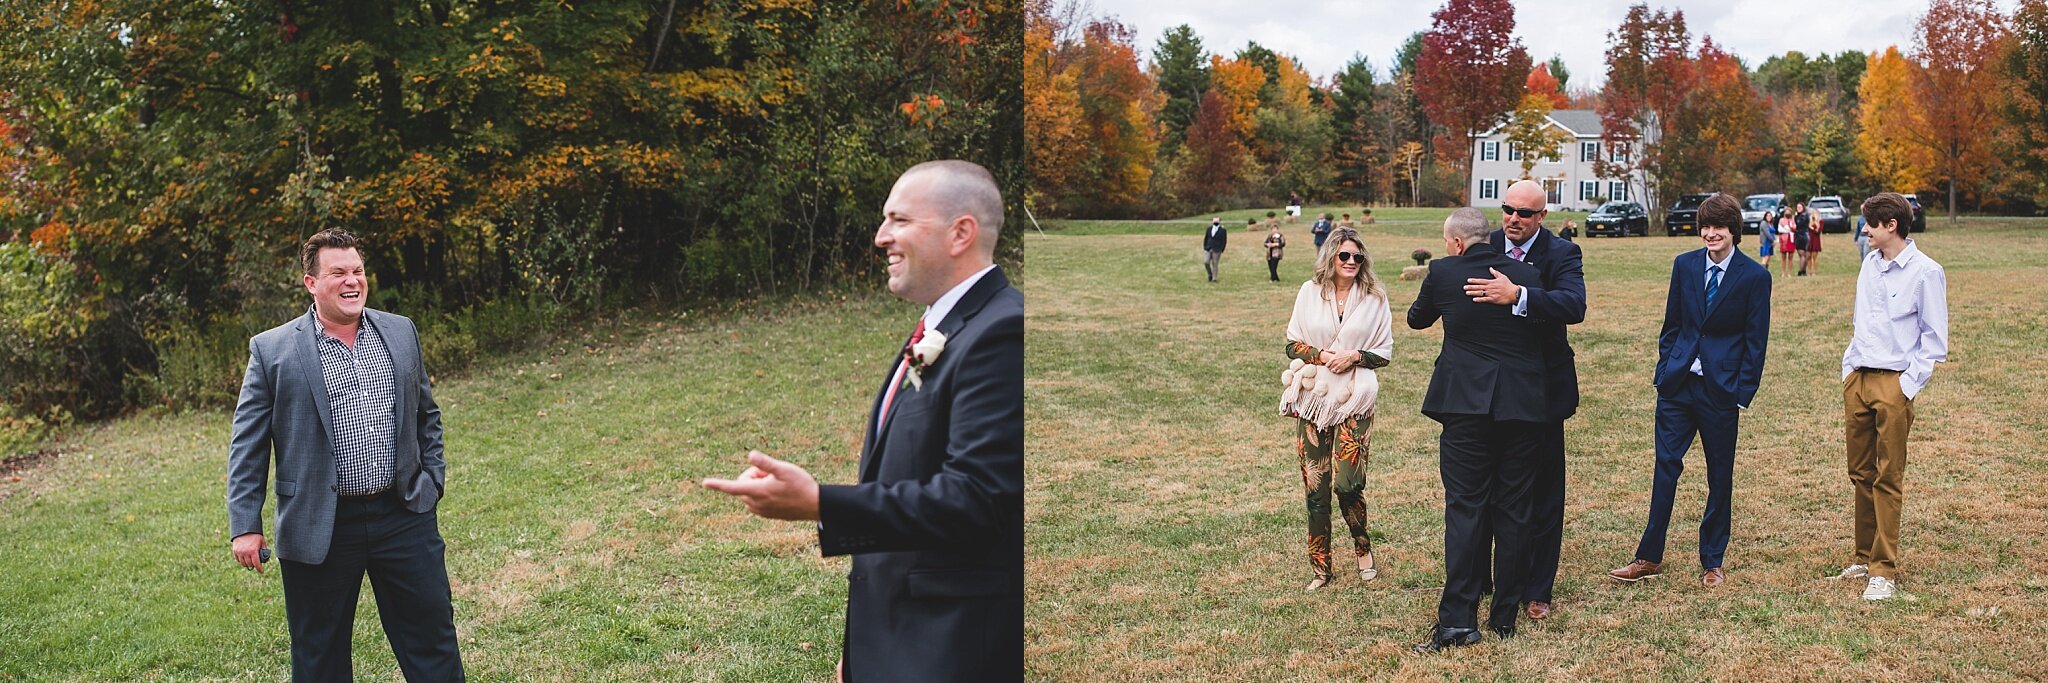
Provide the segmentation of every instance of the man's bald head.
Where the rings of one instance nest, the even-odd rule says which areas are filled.
[[[962,215],[974,217],[979,229],[976,246],[983,255],[992,261],[1004,219],[1002,198],[992,174],[979,164],[961,160],[938,160],[918,164],[905,171],[896,183],[901,184],[915,177],[924,184],[925,195],[944,216],[949,223]]]
[[[1540,182],[1524,179],[1511,184],[1503,198],[1504,207],[1534,212],[1527,217],[1511,211],[1504,213],[1502,227],[1505,234],[1511,241],[1518,243],[1527,241],[1541,228],[1542,220],[1546,217],[1548,194]]]

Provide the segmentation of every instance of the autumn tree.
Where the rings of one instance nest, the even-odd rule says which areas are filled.
[[[1074,70],[1058,68],[1056,37],[1061,28],[1060,20],[1051,10],[1052,0],[1033,0],[1027,4],[1023,84],[1026,143],[1030,151],[1029,168],[1031,177],[1030,202],[1036,210],[1058,215],[1065,210],[1061,203],[1072,193],[1077,171],[1088,151],[1084,134],[1077,75]]]
[[[1548,64],[1538,64],[1528,75],[1524,86],[1527,93],[1540,95],[1549,101],[1549,110],[1565,108],[1568,101],[1561,82],[1552,76]]]
[[[1931,162],[1926,148],[1913,142],[1917,104],[1913,99],[1910,82],[1912,66],[1895,46],[1888,46],[1883,52],[1869,54],[1858,92],[1857,131],[1854,148],[1863,177],[1878,191],[1912,192],[1925,187]]]
[[[1933,0],[1916,25],[1913,59],[1921,66],[1912,72],[1911,89],[1921,111],[1916,125],[1909,129],[1910,137],[1932,154],[1931,176],[1943,180],[1947,190],[1950,225],[1956,224],[1959,185],[1979,183],[1997,161],[1991,141],[1997,122],[1992,106],[1998,85],[1994,60],[2002,53],[2006,36],[2005,19],[1992,0]]]
[[[1432,15],[1432,27],[1424,34],[1414,87],[1431,121],[1443,127],[1460,145],[1457,152],[1446,156],[1460,174],[1468,176],[1476,137],[1500,124],[1519,102],[1532,63],[1527,51],[1512,34],[1515,24],[1512,0],[1450,0]]]
[[[1522,151],[1521,172],[1520,179],[1530,179],[1533,167],[1542,160],[1556,161],[1560,159],[1560,149],[1576,139],[1572,133],[1552,124],[1549,118],[1555,90],[1541,91],[1532,90],[1524,95],[1504,129],[1508,145]]]
[[[1103,19],[1088,23],[1080,44],[1068,46],[1074,53],[1072,68],[1076,74],[1088,152],[1082,164],[1078,202],[1095,214],[1127,210],[1148,186],[1158,144],[1151,111],[1158,108],[1159,94],[1149,76],[1139,69],[1131,29],[1113,20]]]
[[[1604,145],[1608,151],[1596,164],[1596,173],[1607,178],[1633,178],[1635,172],[1643,172],[1645,200],[1651,205],[1658,205],[1661,185],[1674,175],[1688,175],[1686,164],[1666,164],[1668,160],[1683,159],[1684,142],[1669,140],[1665,126],[1675,119],[1695,81],[1690,42],[1682,11],[1650,10],[1646,4],[1631,5],[1621,25],[1608,34],[1607,73],[1599,110],[1602,120]]]
[[[2002,79],[2010,85],[2005,97],[2000,100],[2000,112],[2011,135],[2011,142],[2006,146],[2008,157],[2018,173],[2003,174],[2009,179],[2008,184],[2037,206],[2048,205],[2048,0],[2021,0],[2011,21],[2012,38],[2001,60]]]
[[[1188,155],[1189,167],[1185,176],[1188,184],[1183,195],[1207,207],[1219,206],[1224,198],[1234,193],[1240,181],[1247,157],[1247,149],[1232,120],[1234,106],[1218,88],[1213,88],[1203,96],[1195,119],[1187,130],[1185,148]]]

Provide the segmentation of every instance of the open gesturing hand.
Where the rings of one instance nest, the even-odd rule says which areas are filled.
[[[735,479],[707,478],[701,481],[704,487],[740,498],[752,514],[769,519],[806,521],[818,519],[818,486],[811,474],[799,466],[775,459],[758,451],[750,451],[748,455],[750,466]]]

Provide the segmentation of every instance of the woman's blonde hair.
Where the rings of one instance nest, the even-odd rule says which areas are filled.
[[[1358,276],[1354,285],[1364,287],[1367,293],[1385,296],[1385,291],[1372,271],[1373,262],[1369,252],[1355,230],[1340,228],[1331,233],[1317,255],[1313,279],[1326,293],[1334,293],[1335,280],[1338,275],[1336,255],[1341,249],[1341,245],[1347,241],[1358,246],[1359,252],[1365,256],[1364,262],[1360,264]]]

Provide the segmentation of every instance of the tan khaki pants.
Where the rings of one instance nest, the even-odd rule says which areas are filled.
[[[1854,562],[1868,565],[1870,574],[1896,580],[1899,531],[1908,435],[1913,417],[1912,401],[1904,396],[1899,384],[1900,372],[1859,368],[1848,377],[1844,389],[1847,471],[1854,488]]]

